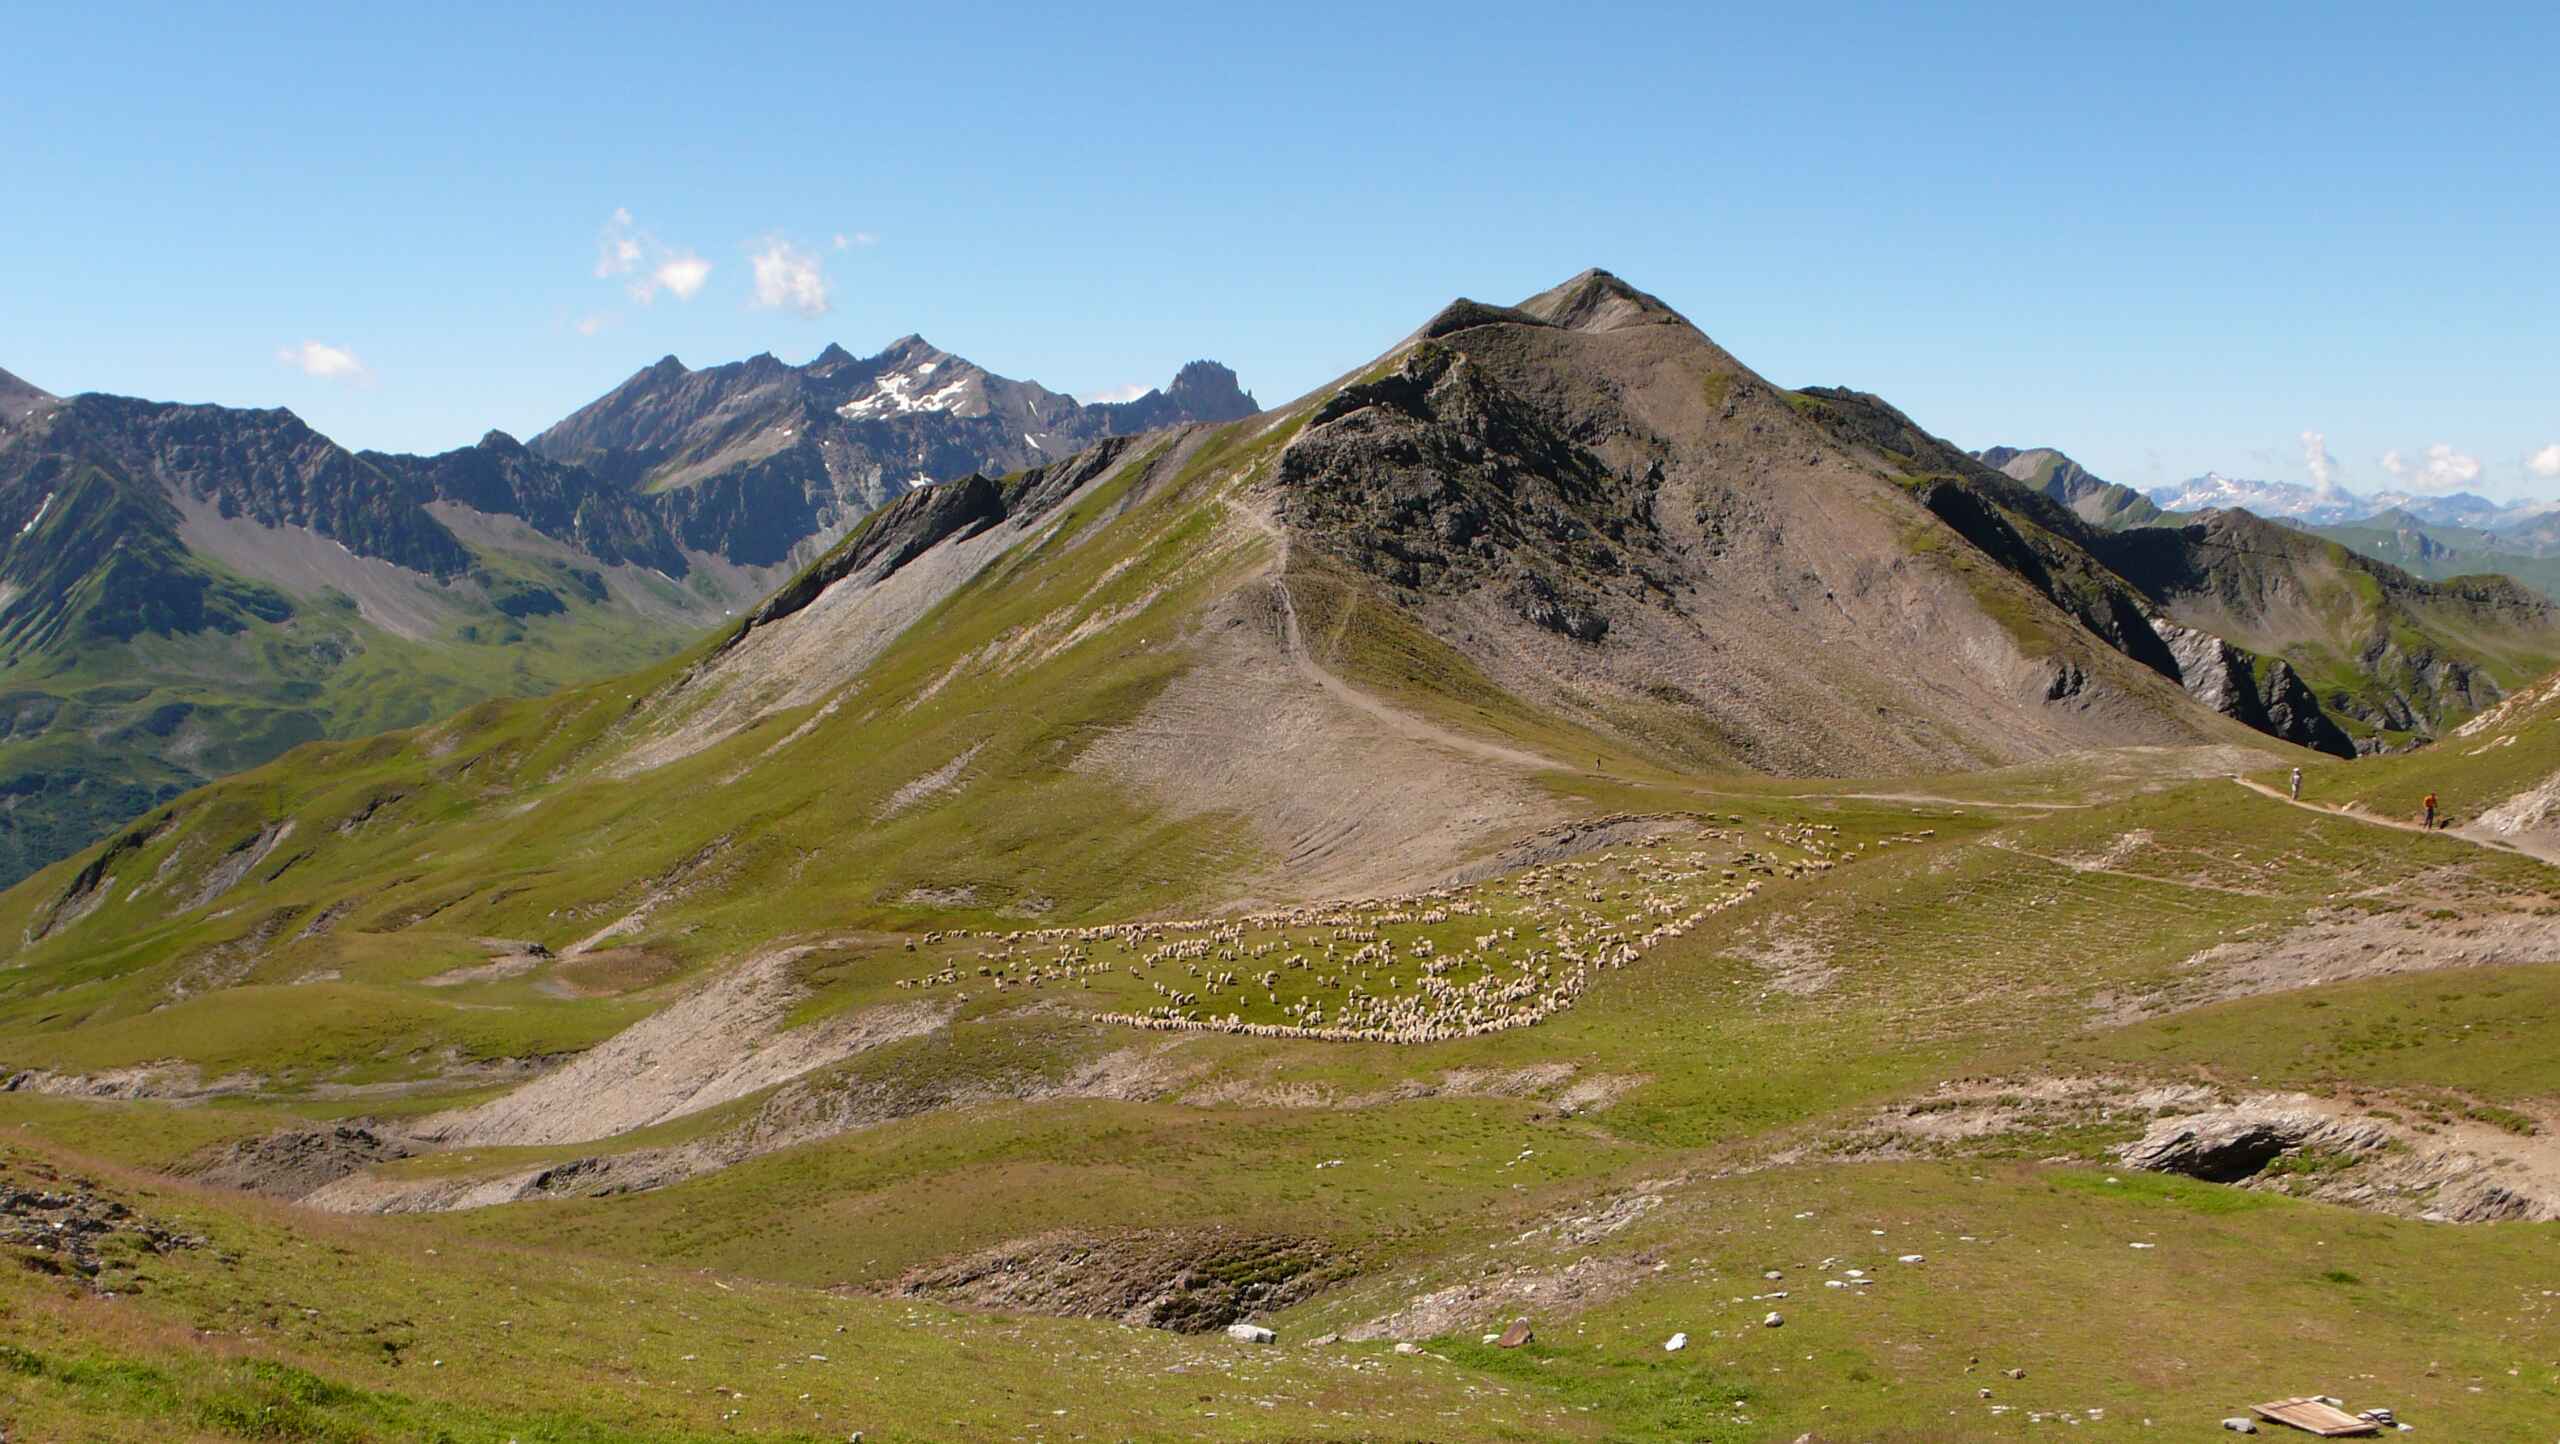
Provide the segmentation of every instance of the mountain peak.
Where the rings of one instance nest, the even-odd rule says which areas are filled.
[[[1195,411],[1227,411],[1240,401],[1243,409],[1233,414],[1251,414],[1257,407],[1251,394],[1241,388],[1237,375],[1232,369],[1214,360],[1201,359],[1186,363],[1176,374],[1163,394],[1191,405]]]
[[[16,422],[51,404],[59,398],[4,370],[0,370],[0,421]]]
[[[1687,325],[1687,318],[1657,298],[1634,287],[1607,270],[1591,268],[1521,303],[1517,310],[1549,324],[1574,331],[1601,332],[1648,325]]]

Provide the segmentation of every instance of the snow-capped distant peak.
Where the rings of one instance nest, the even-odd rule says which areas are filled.
[[[2261,516],[2293,518],[2317,524],[2343,521],[2366,514],[2373,508],[2353,494],[2332,484],[2324,487],[2292,482],[2245,480],[2210,471],[2203,476],[2150,490],[2148,497],[2165,510],[2187,512],[2241,508]]]

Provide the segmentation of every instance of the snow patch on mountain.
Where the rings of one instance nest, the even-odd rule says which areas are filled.
[[[939,362],[927,362],[910,372],[888,372],[877,378],[872,391],[837,408],[839,415],[852,420],[916,413],[946,412],[957,415],[969,414],[971,377],[954,380],[923,396],[916,395],[917,388],[939,368]]]

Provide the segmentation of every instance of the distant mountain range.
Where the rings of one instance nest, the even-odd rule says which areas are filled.
[[[664,524],[653,563],[681,575],[681,551],[711,552],[743,566],[775,566],[813,538],[829,536],[913,486],[979,471],[1001,475],[1072,455],[1102,438],[1188,422],[1228,421],[1256,413],[1258,406],[1226,367],[1205,360],[1185,366],[1168,387],[1121,404],[1083,404],[1032,382],[1005,379],[910,334],[866,360],[831,345],[808,365],[793,367],[768,355],[696,371],[667,356],[531,440],[533,454],[585,469],[612,496],[637,499]]]
[[[2536,552],[2543,547],[2560,548],[2560,499],[2533,499],[2504,503],[2473,493],[2431,494],[2392,492],[2361,494],[2340,486],[2235,478],[2216,472],[2143,491],[2099,478],[2057,448],[1994,446],[1972,454],[1985,464],[2042,491],[2093,524],[2114,527],[2154,524],[2165,514],[2243,509],[2263,518],[2315,527],[2375,521],[2395,512],[2426,526],[2512,536],[2514,549]]]
[[[2397,492],[2360,494],[2344,488],[2292,482],[2242,480],[2208,471],[2204,476],[2150,490],[2147,497],[2163,510],[2186,512],[2242,508],[2263,517],[2320,526],[2361,521],[2397,510],[2426,523],[2493,533],[2560,520],[2560,500],[2531,500],[2504,504],[2470,492],[2438,495]]]
[[[501,432],[439,456],[351,452],[284,411],[176,404],[97,394],[61,398],[0,371],[0,882],[79,849],[117,821],[213,777],[258,764],[299,743],[422,722],[491,696],[530,694],[649,663],[755,601],[876,507],[915,486],[980,472],[1008,473],[1109,437],[1184,422],[1233,420],[1258,409],[1225,366],[1195,361],[1166,387],[1126,404],[1093,405],[993,373],[911,336],[864,360],[836,346],[796,368],[769,356],[696,371],[668,356],[524,445]]]
[[[2428,495],[2389,492],[2362,495],[2343,488],[2291,482],[2241,480],[2215,473],[2143,492],[2098,478],[2058,449],[1995,446],[1974,454],[1980,461],[2039,491],[2093,525],[2112,530],[2182,524],[2190,518],[2240,510],[2311,534],[2428,580],[2494,575],[2508,578],[2560,601],[2560,500],[2497,501],[2471,493]]]

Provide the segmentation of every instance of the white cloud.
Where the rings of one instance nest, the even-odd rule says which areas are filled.
[[[689,300],[702,289],[712,268],[711,262],[689,253],[683,253],[664,261],[651,272],[652,281],[672,294],[679,300]]]
[[[297,345],[280,348],[276,353],[277,361],[315,378],[334,379],[363,378],[368,370],[351,350],[314,340],[305,340]]]
[[[580,335],[592,337],[601,333],[610,327],[615,319],[610,312],[595,312],[582,317],[573,324]]]
[[[2332,489],[2333,477],[2338,464],[2335,457],[2326,447],[2324,433],[2307,429],[2300,434],[2305,468],[2314,487],[2325,493]]]
[[[2535,476],[2548,479],[2560,479],[2560,441],[2545,447],[2528,458],[2525,466]]]
[[[2475,481],[2483,469],[2478,458],[2461,452],[2448,443],[2437,443],[2428,448],[2422,459],[2412,459],[2395,450],[2387,451],[2381,459],[2381,467],[2405,486],[2421,491],[2450,491]]]
[[[763,249],[751,255],[754,280],[753,305],[761,308],[790,309],[808,317],[821,316],[831,309],[828,284],[820,258],[778,237],[767,237]]]
[[[616,208],[600,234],[594,273],[598,279],[626,278],[625,289],[636,302],[651,303],[662,290],[682,301],[691,299],[706,283],[713,264],[689,250],[666,246],[638,226],[628,208]]]
[[[877,235],[866,231],[838,232],[831,238],[834,250],[842,251],[854,246],[866,247],[876,245],[878,241]]]
[[[1108,388],[1082,395],[1079,399],[1087,404],[1110,403],[1123,403],[1135,400],[1145,395],[1152,388],[1139,382]]]

